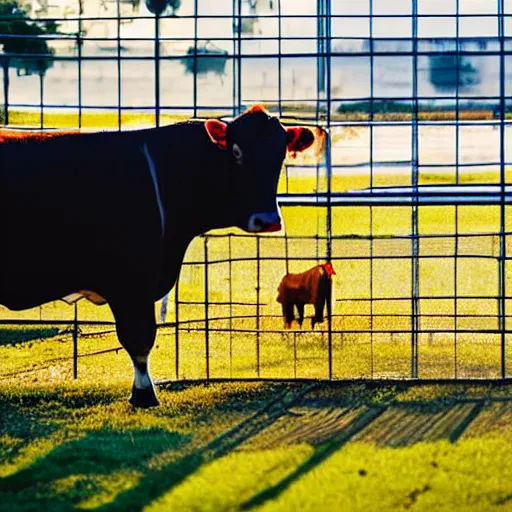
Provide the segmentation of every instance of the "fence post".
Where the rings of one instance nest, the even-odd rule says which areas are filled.
[[[84,13],[84,9],[83,6],[84,0],[79,0],[79,14],[78,23],[77,42],[76,40],[77,48],[77,53],[78,67],[77,71],[78,75],[78,117],[78,127],[81,128],[82,126],[82,107],[83,109],[82,100],[82,44],[83,46],[82,33],[83,29],[82,22],[82,17]]]
[[[179,380],[179,275],[175,285],[175,370],[176,380]]]
[[[205,346],[206,368],[206,380],[209,381],[210,377],[210,357],[209,334],[209,289],[208,282],[209,284],[208,267],[208,236],[204,236],[204,292],[205,314]]]
[[[327,261],[331,262],[332,258],[332,207],[331,202],[332,180],[331,153],[331,144],[330,129],[326,134],[326,159],[327,181],[327,186],[328,200],[327,209],[326,230],[327,234],[326,245],[326,253]],[[328,339],[328,369],[329,379],[333,380],[333,347],[332,324],[333,303],[332,288],[332,280],[330,284],[329,302],[327,305],[327,327],[328,331],[327,335]]]
[[[3,56],[2,60],[3,74],[4,101],[4,118],[3,125],[9,125],[9,57]]]
[[[260,257],[260,236],[256,235],[257,276],[256,297],[256,369],[257,377],[260,378],[260,276],[261,272]]]
[[[232,341],[233,319],[233,312],[232,273],[232,233],[229,233],[228,240],[228,264],[229,286],[229,353],[230,375],[231,379],[233,375],[232,370]]]
[[[42,72],[39,73],[40,91],[40,128],[43,129],[44,127],[44,76]]]
[[[331,0],[317,0],[317,10],[318,18],[317,22],[318,50],[320,57],[317,61],[318,87],[318,98],[317,117],[321,116],[323,109],[320,108],[320,96],[324,99],[326,105],[325,112],[325,121],[326,125],[325,132],[326,141],[325,158],[325,162],[327,185],[327,202],[326,207],[327,211],[326,220],[326,258],[330,263],[332,255],[332,180],[330,127],[331,123],[331,44],[332,40],[331,29]],[[331,381],[333,377],[332,321],[330,312],[328,312],[327,324],[328,336],[328,376]],[[318,252],[318,231],[317,234],[317,260],[319,255]]]
[[[297,377],[297,333],[295,332],[293,333],[294,345],[294,379],[298,378]]]
[[[503,0],[498,0],[498,31],[500,46],[500,84],[499,91],[500,101],[499,105],[500,117],[500,238],[499,261],[499,319],[500,341],[500,356],[501,360],[500,369],[501,378],[506,378],[507,374],[506,353],[506,343],[507,339],[506,332],[507,327],[506,314],[506,277],[507,265],[506,224],[505,187],[507,179],[505,165],[506,153],[505,149],[506,137],[505,129],[506,111],[506,101],[505,97],[506,93],[505,84],[506,77],[505,70],[505,55],[506,51],[505,40],[506,29],[504,12],[505,8]]]
[[[193,116],[195,119],[198,115],[198,54],[198,0],[194,0],[194,42],[193,65]]]
[[[76,301],[74,304],[74,311],[73,334],[73,378],[76,379],[78,378],[78,305]]]
[[[418,220],[419,210],[418,202],[419,168],[419,155],[418,140],[419,136],[418,119],[419,106],[418,99],[418,20],[417,16],[418,10],[418,4],[417,0],[412,0],[412,24],[413,66],[412,88],[413,92],[412,133],[411,149],[412,171],[412,187],[413,191],[412,204],[412,215],[411,222],[412,226],[411,269],[411,292],[412,302],[411,306],[412,312],[411,339],[411,378],[418,378],[418,342],[420,326],[419,273],[419,224]]]
[[[154,46],[155,58],[154,68],[155,74],[155,123],[156,127],[160,127],[160,15],[158,12],[155,16],[155,48]]]

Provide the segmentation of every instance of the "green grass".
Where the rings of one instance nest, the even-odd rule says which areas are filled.
[[[373,386],[357,385],[312,387],[302,384],[233,383],[204,385],[182,385],[160,390],[161,408],[144,411],[132,410],[123,399],[124,390],[116,386],[75,385],[36,387],[0,388],[0,510],[120,510],[182,511],[255,510],[341,510],[353,511],[440,510],[508,510],[512,495],[510,445],[511,402],[496,401],[495,397],[510,395],[511,386],[425,386],[417,385]],[[402,427],[393,426],[399,417]]]
[[[102,111],[82,111],[80,119],[78,110],[72,110],[68,113],[56,112],[44,112],[42,121],[45,128],[73,129],[80,126],[85,129],[91,128],[108,129],[116,129],[119,125],[119,116],[116,112]],[[36,111],[25,111],[9,110],[9,127],[24,126],[41,127],[41,114]],[[155,122],[155,115],[150,113],[130,112],[121,112],[120,118],[122,126],[139,125],[147,125],[154,126]],[[169,115],[165,113],[161,115],[161,121],[166,124],[187,119],[184,116]]]
[[[410,375],[410,327],[411,301],[393,299],[410,296],[412,287],[411,242],[392,237],[411,233],[411,210],[407,207],[346,207],[333,210],[333,234],[356,237],[333,241],[335,315],[333,345],[333,373],[336,378],[381,377],[406,377]],[[500,374],[501,339],[498,334],[479,334],[479,330],[497,330],[499,239],[491,234],[499,231],[500,209],[493,206],[433,206],[419,208],[420,231],[426,234],[485,233],[489,236],[459,238],[458,253],[469,257],[457,258],[457,280],[452,256],[455,250],[454,239],[431,238],[420,241],[420,254],[434,256],[419,262],[419,283],[421,296],[452,296],[456,291],[461,296],[482,296],[478,299],[458,299],[458,328],[473,331],[456,336],[442,331],[454,329],[455,302],[450,299],[420,300],[421,328],[433,331],[419,338],[419,377],[434,378],[473,377],[497,378]],[[285,255],[285,239],[279,234],[260,237],[260,255],[267,259],[260,262],[260,334],[221,332],[228,329],[256,329],[256,307],[211,305],[209,309],[210,376],[215,377],[254,377],[258,376],[257,349],[259,342],[260,376],[280,378],[305,377],[323,378],[328,376],[328,356],[325,325],[312,334],[307,319],[303,333],[281,335],[269,332],[282,329],[281,310],[276,298],[278,284],[286,269],[283,261],[271,260]],[[41,342],[39,337],[27,343],[12,346],[13,329],[0,332],[2,366],[0,377],[14,384],[19,381],[60,383],[68,381],[72,374],[71,334],[60,333]],[[130,364],[124,351],[91,356],[86,355],[120,347],[112,332],[98,337],[82,337],[79,342],[79,377],[81,381],[122,382],[128,387],[131,378]],[[256,261],[234,261],[230,280],[228,263],[210,264],[208,294],[209,301],[228,302],[230,297],[237,302],[256,303],[257,269]],[[206,337],[203,331],[205,310],[203,305],[181,305],[180,321],[195,321],[182,326],[179,333],[179,378],[203,378],[206,374]],[[202,302],[204,298],[204,240],[198,237],[190,244],[185,261],[198,263],[182,267],[180,279],[180,300]],[[287,233],[293,235],[322,233],[325,226],[325,209],[300,207],[283,209]],[[162,329],[158,336],[151,363],[154,378],[175,378],[175,329]],[[67,320],[72,323],[74,309],[61,301],[17,313],[0,308],[0,319]],[[291,258],[309,256],[311,261],[290,261],[290,272],[302,271],[316,263],[316,254],[325,255],[325,242],[289,238],[288,254]],[[231,255],[235,258],[256,257],[256,237],[231,238]],[[85,320],[113,320],[108,306],[99,307],[82,300],[78,305],[79,318]],[[226,259],[229,253],[228,237],[209,239],[208,250],[210,261]],[[369,264],[370,242],[356,238],[371,233],[384,237],[373,242],[374,262]],[[374,303],[372,324],[368,316],[371,311],[368,299],[372,290],[374,297],[388,299]],[[167,320],[175,320],[174,296],[172,292]],[[512,284],[511,266],[506,264],[507,286]],[[510,208],[506,208],[506,226],[512,221]],[[231,316],[249,315],[253,318],[225,320]],[[84,328],[84,334],[109,328]],[[297,187],[309,180],[297,178],[294,183]],[[371,328],[379,333],[372,335],[362,332]],[[395,255],[390,259],[378,259],[379,255]],[[512,339],[506,336],[507,353]],[[308,304],[305,316],[313,314]]]

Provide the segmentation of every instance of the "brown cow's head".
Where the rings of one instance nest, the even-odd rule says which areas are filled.
[[[270,116],[262,106],[255,106],[229,123],[214,119],[206,121],[205,127],[212,141],[222,150],[227,152],[232,162],[233,174],[231,180],[233,187],[230,199],[235,202],[230,207],[236,218],[235,225],[249,232],[268,232],[281,230],[281,218],[276,199],[278,180],[287,151],[301,152],[313,144],[315,136],[311,130],[303,127],[285,128],[276,117]]]
[[[328,276],[331,277],[331,276],[336,274],[331,262],[326,262],[323,266]]]

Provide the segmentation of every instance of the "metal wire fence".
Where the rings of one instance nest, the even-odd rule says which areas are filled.
[[[263,237],[234,234],[210,234],[192,242],[176,288],[167,299],[159,330],[168,354],[163,371],[175,378],[264,377],[372,378],[383,377],[415,378],[506,377],[510,374],[509,347],[510,216],[512,141],[512,3],[508,0],[312,0],[297,2],[290,0],[184,0],[156,17],[139,1],[108,0],[85,2],[73,0],[26,5],[23,20],[41,29],[37,35],[15,34],[5,28],[12,19],[12,12],[1,17],[3,124],[28,129],[61,127],[130,129],[137,125],[170,123],[189,117],[233,116],[260,102],[286,122],[317,125],[327,132],[327,142],[322,160],[287,160],[278,195],[287,226],[285,235]],[[333,314],[318,331],[284,331],[275,295],[280,278],[289,271],[298,272],[329,259],[336,270]],[[74,340],[74,376],[80,354],[77,339],[87,339],[103,323],[113,329],[111,316],[80,304],[73,312],[46,308],[17,315],[1,310],[1,323],[41,323],[70,325]],[[87,345],[84,356],[109,354],[119,348]],[[30,40],[45,41],[45,53],[13,42]]]

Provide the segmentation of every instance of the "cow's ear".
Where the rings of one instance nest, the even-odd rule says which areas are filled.
[[[287,128],[288,143],[287,146],[288,151],[293,152],[299,152],[303,151],[312,145],[315,139],[313,132],[307,128],[303,127],[294,127],[292,128]]]
[[[215,119],[210,119],[205,122],[205,128],[211,140],[222,149],[225,150],[227,149],[227,124],[219,120]]]

